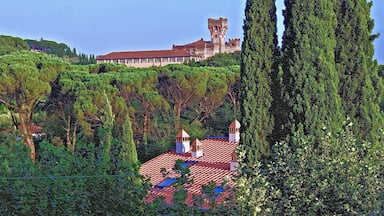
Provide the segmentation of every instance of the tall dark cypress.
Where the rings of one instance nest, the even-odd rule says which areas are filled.
[[[269,152],[270,145],[268,141],[274,126],[274,120],[271,111],[271,106],[273,99],[271,86],[274,78],[278,72],[277,62],[278,54],[277,43],[276,8],[274,0],[247,0],[245,9],[244,34],[244,40],[242,45],[241,62],[241,94],[240,99],[242,120],[241,118],[242,132],[241,142],[246,154],[246,159],[250,164],[267,156]]]
[[[339,91],[342,101],[343,110],[345,115],[350,117],[354,124],[354,132],[358,138],[374,142],[378,141],[379,129],[383,124],[383,118],[379,108],[380,99],[378,93],[379,84],[381,83],[378,73],[377,63],[373,59],[374,51],[372,30],[374,25],[373,21],[370,17],[370,11],[372,3],[365,0],[341,0],[337,2],[336,11],[338,23],[336,30],[336,35],[337,43],[335,51],[335,59],[336,67],[340,77]]]
[[[340,98],[338,94],[338,75],[335,68],[334,57],[334,50],[336,43],[335,35],[336,21],[336,17],[334,11],[334,1],[326,0],[285,0],[286,9],[284,12],[284,17],[285,31],[283,37],[283,54],[282,61],[284,94],[287,105],[288,121],[287,125],[291,133],[298,132],[305,135],[309,135],[318,140],[323,136],[325,131],[334,130],[339,129],[342,116],[340,105]]]

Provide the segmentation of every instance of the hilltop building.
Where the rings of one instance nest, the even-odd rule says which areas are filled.
[[[202,39],[183,45],[173,45],[172,49],[168,50],[135,51],[115,52],[96,57],[96,63],[117,63],[124,64],[128,66],[137,67],[164,66],[168,64],[182,64],[183,62],[204,60],[216,54],[223,53],[232,53],[240,50],[240,39],[237,38],[233,39],[225,40],[226,34],[228,27],[228,18],[223,18],[216,19],[208,18],[208,28],[211,35],[211,41],[206,41]]]
[[[166,203],[171,204],[174,191],[172,185],[176,182],[177,172],[173,168],[177,159],[183,160],[182,166],[190,170],[191,176],[194,180],[192,184],[187,187],[187,195],[186,204],[192,207],[194,195],[203,195],[201,191],[202,185],[206,185],[210,182],[215,182],[216,186],[215,191],[218,196],[218,202],[229,196],[229,191],[234,183],[230,180],[228,185],[224,187],[222,185],[224,179],[231,179],[238,165],[236,149],[240,140],[240,124],[236,119],[229,125],[229,137],[210,137],[200,141],[196,139],[191,143],[190,137],[186,131],[181,130],[176,136],[175,148],[168,151],[142,164],[140,168],[140,174],[144,176],[150,177],[150,181],[153,186],[148,192],[147,202],[153,201],[155,197],[163,196]],[[164,178],[160,171],[163,167],[170,174]]]

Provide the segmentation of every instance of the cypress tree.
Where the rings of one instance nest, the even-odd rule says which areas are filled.
[[[334,50],[336,43],[335,35],[336,21],[336,17],[334,11],[334,1],[324,0],[285,0],[286,8],[284,12],[285,20],[284,18],[285,30],[283,36],[283,57],[282,61],[284,93],[285,101],[287,105],[288,120],[287,125],[291,133],[296,132],[314,137],[318,141],[325,133],[324,127],[329,127],[333,130],[340,129],[341,116],[340,99],[338,92],[338,75],[335,68],[334,57]]]
[[[127,114],[125,121],[123,125],[123,134],[121,138],[121,150],[120,154],[121,156],[122,164],[127,165],[137,165],[138,163],[138,159],[137,155],[136,146],[133,139],[133,133],[132,129],[131,122],[128,115]]]
[[[342,0],[337,2],[336,11],[338,23],[336,30],[336,35],[337,43],[335,51],[335,61],[337,70],[340,78],[339,91],[342,101],[343,110],[345,115],[350,117],[354,125],[354,132],[358,138],[374,142],[378,141],[379,129],[383,123],[383,119],[379,108],[380,99],[378,94],[380,86],[376,85],[381,83],[378,73],[378,69],[377,62],[373,60],[374,51],[373,40],[375,36],[371,35],[374,25],[373,21],[370,17],[370,10],[372,3],[365,0]]]
[[[114,126],[115,122],[115,116],[113,112],[111,104],[105,91],[103,91],[102,99],[103,101],[104,106],[102,110],[101,116],[100,118],[102,126],[99,129],[101,130],[102,134],[103,135],[101,139],[102,145],[104,145],[105,153],[110,156],[111,145],[112,139],[112,130]]]
[[[270,136],[271,136],[274,124],[273,116],[271,113],[271,107],[273,99],[271,86],[274,78],[277,74],[278,69],[277,64],[278,51],[277,46],[276,8],[274,0],[249,0],[246,2],[244,28],[244,40],[242,45],[241,60],[241,93],[240,98],[242,119],[241,124],[243,129],[242,134],[242,141],[244,149],[246,153],[246,160],[251,164],[258,160],[268,155],[270,146],[268,142]]]

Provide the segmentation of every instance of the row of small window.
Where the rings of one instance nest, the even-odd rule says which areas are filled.
[[[125,64],[130,64],[134,63],[135,64],[141,63],[145,64],[150,63],[160,63],[177,62],[181,62],[188,61],[191,59],[187,57],[171,57],[169,58],[144,58],[126,59],[120,59],[108,60],[104,60],[104,62],[111,62]]]

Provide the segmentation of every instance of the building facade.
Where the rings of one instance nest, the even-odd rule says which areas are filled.
[[[240,51],[240,39],[237,38],[226,41],[226,32],[228,28],[228,19],[224,18],[215,19],[209,18],[208,21],[208,28],[211,35],[211,41],[206,41],[202,39],[183,45],[173,45],[172,49],[168,50],[137,51],[117,52],[113,52],[105,55],[99,56],[96,59],[97,63],[118,63],[128,65],[126,66],[139,67],[164,66],[170,64],[180,64],[194,60],[195,61],[201,61],[220,53],[231,53]]]

